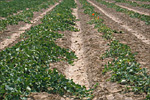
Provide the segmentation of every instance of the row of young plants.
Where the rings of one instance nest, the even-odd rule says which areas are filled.
[[[36,12],[42,10],[40,9],[45,9],[49,7],[49,5],[51,5],[55,3],[56,2],[58,2],[58,0],[47,0],[47,2],[45,2],[39,5],[34,6],[31,8],[27,10],[26,9],[21,12],[21,13],[14,15],[9,16],[4,19],[0,20],[0,31],[1,31],[5,30],[8,25],[13,25],[18,24],[19,21],[23,21],[27,23],[30,23],[30,21],[33,17],[35,10]]]
[[[150,4],[139,4],[135,2],[127,0],[115,0],[116,2],[127,3],[135,7],[142,7],[148,9],[150,9]]]
[[[19,42],[12,47],[6,49],[0,52],[0,99],[3,100],[14,100],[27,99],[28,95],[32,92],[42,92],[55,93],[61,95],[65,95],[72,96],[76,98],[83,99],[83,97],[92,98],[92,90],[86,90],[86,87],[74,83],[73,80],[66,79],[64,75],[60,74],[56,69],[50,70],[49,65],[51,63],[61,61],[66,61],[70,64],[72,64],[73,60],[77,58],[73,52],[67,49],[59,47],[59,46],[55,44],[55,40],[62,37],[63,36],[56,31],[66,31],[64,30],[73,31],[78,31],[78,29],[74,28],[75,23],[76,19],[72,14],[72,10],[71,9],[76,7],[74,0],[64,0],[58,5],[42,19],[41,18],[42,24],[33,27],[28,31],[25,32],[21,37],[22,41]]]
[[[109,49],[101,56],[102,59],[109,58],[109,57],[113,58],[113,60],[107,64],[105,66],[102,73],[104,74],[109,71],[111,71],[111,76],[110,80],[114,82],[116,82],[115,81],[119,83],[127,86],[127,90],[130,91],[132,91],[136,93],[147,93],[146,100],[149,100],[150,98],[150,76],[147,72],[147,69],[145,68],[141,68],[140,64],[137,61],[136,63],[135,55],[136,54],[132,53],[131,49],[128,45],[121,43],[111,35],[117,32],[108,27],[103,23],[104,20],[100,18],[100,14],[94,11],[94,7],[89,4],[86,0],[80,0],[81,4],[83,5],[84,13],[87,14],[92,17],[92,20],[91,20],[87,23],[91,24],[95,24],[95,28],[98,28],[98,31],[102,33],[103,33],[103,37],[109,41],[111,43],[107,44],[109,45]]]
[[[39,5],[45,2],[48,2],[50,0],[12,0],[9,2],[6,1],[0,2],[0,16],[2,17],[6,17],[18,12],[18,11],[22,10],[26,10],[26,8],[30,9],[31,8],[36,8],[37,6],[38,5]]]
[[[122,12],[128,15],[133,18],[137,18],[141,20],[142,21],[144,21],[146,25],[149,25],[150,23],[150,16],[137,13],[133,11],[128,10],[119,6],[114,3],[110,3],[102,0],[96,0],[97,2],[101,2],[100,3],[105,5],[109,8],[113,8],[118,12]]]

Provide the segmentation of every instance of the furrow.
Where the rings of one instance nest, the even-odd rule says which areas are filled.
[[[46,13],[50,11],[60,3],[57,3],[51,7],[44,12],[42,13],[37,17],[31,21],[31,24],[28,24],[28,23],[22,27],[19,28],[19,30],[13,33],[12,34],[9,39],[6,39],[1,42],[0,43],[0,49],[3,49],[11,44],[16,41],[16,39],[20,37],[20,35],[26,31],[26,30],[31,28],[33,24],[34,24],[40,20],[42,18],[43,18],[44,15],[46,15]]]
[[[95,4],[89,0],[86,0],[93,5],[93,6],[97,8],[103,13],[117,23],[121,25],[120,26],[128,31],[134,35],[144,43],[148,44],[149,45],[150,44],[150,40],[143,35],[139,33],[137,33],[139,32],[135,30],[128,26],[123,23],[123,21],[120,21],[122,20],[118,18],[111,14],[107,12],[103,9]]]

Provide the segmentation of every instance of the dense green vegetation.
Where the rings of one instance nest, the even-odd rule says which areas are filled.
[[[137,18],[140,19],[140,20],[145,22],[145,24],[149,25],[150,23],[150,16],[140,14],[133,11],[128,10],[124,8],[120,8],[122,7],[116,5],[115,3],[111,3],[101,0],[96,0],[97,2],[101,2],[100,3],[105,5],[109,8],[114,8],[116,11],[125,13],[126,14],[133,18]]]
[[[150,4],[139,4],[135,2],[126,0],[115,0],[116,2],[127,3],[135,7],[142,7],[148,9],[150,9]]]
[[[103,22],[104,20],[99,17],[102,16],[98,13],[94,11],[94,7],[89,4],[86,0],[80,0],[81,4],[82,4],[84,9],[84,13],[90,15],[92,18],[93,19],[89,22],[87,23],[91,24],[95,24],[95,28],[98,28],[98,31],[102,33],[103,33],[103,37],[108,40],[109,40],[110,43],[109,44],[110,48],[100,57],[103,59],[110,57],[114,59],[113,60],[112,62],[108,62],[108,64],[106,64],[104,70],[103,69],[103,74],[104,74],[109,71],[111,71],[112,76],[111,76],[110,80],[114,82],[116,81],[121,84],[126,85],[128,90],[132,91],[136,93],[143,93],[143,92],[147,94],[146,100],[149,100],[150,98],[150,76],[147,72],[145,68],[141,68],[139,63],[137,61],[136,63],[135,55],[136,54],[132,53],[130,48],[128,45],[124,44],[121,43],[111,35],[117,32],[113,30],[106,26]]]
[[[84,99],[82,98],[85,97],[90,98],[92,97],[91,92],[91,90],[86,90],[86,88],[84,85],[83,87],[79,85],[74,83],[72,80],[66,79],[64,75],[60,74],[56,69],[52,70],[49,69],[49,63],[55,62],[63,60],[68,62],[69,64],[73,63],[73,60],[77,58],[72,51],[60,47],[55,44],[55,39],[59,38],[63,36],[56,31],[63,31],[67,30],[74,31],[78,31],[78,30],[74,28],[75,22],[76,18],[72,15],[72,10],[70,9],[76,7],[74,0],[64,0],[42,19],[42,24],[36,26],[31,28],[31,30],[25,32],[22,36],[23,40],[18,43],[14,46],[10,48],[6,48],[6,49],[0,52],[0,99],[9,100],[15,100],[26,99],[28,95],[32,92],[40,92],[57,93],[61,95],[67,94],[76,98]]]
[[[2,17],[6,17],[18,12],[18,11],[22,10],[26,10],[26,8],[30,9],[31,8],[35,8],[39,5],[45,2],[48,2],[50,0],[13,0],[9,2],[3,1],[4,2],[0,2],[0,16]]]
[[[2,30],[6,29],[7,25],[11,25],[18,24],[19,21],[23,21],[29,23],[30,23],[29,19],[30,21],[32,17],[33,19],[33,14],[35,11],[39,11],[44,8],[45,9],[49,7],[49,5],[51,5],[55,3],[56,2],[58,2],[58,0],[51,0],[46,2],[45,2],[39,5],[36,5],[31,8],[27,10],[26,9],[21,12],[21,13],[14,15],[9,16],[2,20],[0,20],[0,31],[4,31]]]

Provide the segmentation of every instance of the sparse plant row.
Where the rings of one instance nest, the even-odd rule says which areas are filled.
[[[58,2],[58,0],[52,0],[54,1],[50,0],[52,1],[48,1],[44,3],[43,3],[40,5],[38,5],[32,8],[27,10],[23,10],[21,13],[14,15],[6,17],[6,19],[0,20],[0,31],[2,31],[6,29],[7,25],[13,25],[18,24],[19,21],[23,21],[27,23],[30,23],[30,21],[33,17],[33,13],[36,11],[39,11],[44,8],[45,9],[49,7],[49,5],[51,5],[55,3],[56,2]]]
[[[9,2],[5,1],[1,1],[0,4],[0,16],[2,17],[6,17],[18,12],[18,11],[22,10],[26,10],[26,8],[30,9],[31,8],[37,8],[37,6],[45,2],[48,2],[50,0],[13,0]]]
[[[72,51],[60,47],[55,44],[55,39],[59,38],[63,36],[56,31],[63,31],[67,30],[72,31],[79,31],[75,28],[74,27],[76,19],[72,14],[72,12],[71,8],[77,7],[74,1],[75,0],[64,0],[42,19],[42,24],[36,26],[31,28],[31,30],[25,32],[22,36],[22,41],[21,41],[14,46],[10,48],[6,48],[6,49],[0,52],[0,99],[3,100],[15,100],[26,99],[31,92],[41,92],[56,93],[62,95],[67,94],[67,95],[82,99],[84,97],[90,98],[92,97],[91,92],[91,90],[86,90],[86,88],[87,87],[76,84],[71,80],[65,78],[65,76],[59,73],[58,73],[56,69],[52,70],[49,69],[49,63],[55,62],[63,60],[66,61],[71,64],[73,63],[73,60],[77,58]]]
[[[118,12],[122,12],[128,15],[133,18],[137,18],[141,20],[142,21],[144,21],[146,25],[149,25],[150,23],[150,16],[137,13],[133,11],[128,10],[119,6],[114,3],[110,3],[102,0],[95,0],[98,2],[105,5],[109,8],[113,8]]]
[[[115,0],[116,2],[127,3],[135,7],[142,7],[148,9],[150,9],[150,4],[139,4],[135,2],[131,1],[123,0]]]
[[[147,74],[147,69],[143,68],[141,68],[139,63],[137,61],[136,63],[135,54],[132,53],[130,48],[128,45],[124,44],[121,43],[111,35],[117,32],[113,30],[108,27],[104,24],[103,23],[104,20],[99,17],[102,16],[98,13],[94,11],[94,7],[89,4],[86,0],[80,0],[81,4],[82,4],[84,9],[84,13],[87,14],[92,17],[92,20],[91,20],[87,23],[91,24],[95,24],[95,28],[98,28],[98,31],[102,33],[104,38],[110,41],[109,46],[111,47],[100,57],[103,59],[110,57],[114,59],[113,60],[112,62],[108,62],[108,64],[106,64],[104,69],[102,73],[104,74],[109,71],[111,71],[112,76],[111,76],[110,80],[114,82],[117,81],[118,83],[126,85],[128,91],[132,91],[136,93],[143,93],[143,92],[147,94],[146,100],[149,100],[150,98],[150,75]]]

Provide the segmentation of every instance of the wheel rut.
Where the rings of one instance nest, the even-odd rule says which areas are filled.
[[[76,28],[77,28],[81,31],[77,32],[72,32],[71,43],[72,41],[71,46],[71,51],[72,49],[75,53],[75,54],[78,58],[74,63],[74,65],[67,66],[69,67],[67,68],[65,73],[67,78],[69,79],[73,79],[73,80],[76,84],[85,85],[87,89],[89,89],[89,85],[88,78],[86,71],[87,71],[86,66],[87,62],[86,62],[84,53],[85,51],[83,47],[83,43],[84,45],[82,35],[83,35],[81,26],[81,22],[79,21],[77,22],[76,23]],[[73,10],[73,15],[76,16],[77,19],[79,19],[78,12],[78,7],[74,9]],[[75,0],[76,4],[78,2]]]
[[[110,13],[109,13],[102,8],[92,2],[93,1],[87,0],[88,2],[92,4],[92,5],[98,9],[104,14],[111,19],[120,25],[120,26],[128,31],[135,36],[144,43],[150,45],[150,39],[146,37],[134,29],[127,25],[123,23],[123,21],[119,18]]]

